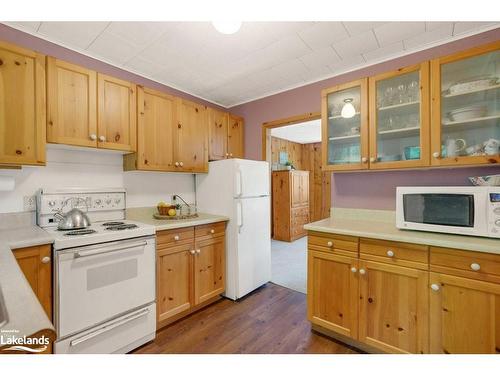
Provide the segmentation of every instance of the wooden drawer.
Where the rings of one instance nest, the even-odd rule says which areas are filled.
[[[179,244],[183,244],[184,243],[193,241],[194,237],[194,227],[188,227],[182,228],[161,231],[157,232],[157,236],[156,240],[157,244],[157,247],[162,246],[175,246]]]
[[[424,245],[406,243],[373,239],[361,238],[360,241],[360,257],[364,259],[377,261],[405,266],[414,267],[421,269],[428,269],[428,259],[429,255],[428,246]]]
[[[204,225],[196,226],[195,229],[195,236],[197,239],[202,237],[213,238],[219,237],[224,235],[225,231],[225,222],[216,222],[218,223],[213,223]]]
[[[334,250],[348,251],[356,254],[350,254],[351,256],[357,254],[358,248],[358,238],[354,237],[318,232],[309,232],[308,237],[308,247],[314,250],[325,251],[331,252]]]
[[[431,247],[430,256],[431,271],[471,278],[487,281],[491,281],[500,283],[500,255],[494,254],[445,248]]]

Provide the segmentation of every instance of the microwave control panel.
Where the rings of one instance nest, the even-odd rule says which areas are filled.
[[[491,190],[488,195],[488,232],[494,237],[500,237],[500,190]]]

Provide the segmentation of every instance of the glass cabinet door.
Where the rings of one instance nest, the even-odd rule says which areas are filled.
[[[437,78],[433,83],[432,164],[442,165],[455,164],[469,164],[496,163],[500,162],[499,154],[500,146],[500,41],[490,46],[475,49],[432,61],[432,75]]]
[[[322,130],[323,144],[323,148],[323,165],[325,170],[351,170],[368,168],[368,159],[367,98],[367,80],[363,79],[322,91]]]
[[[386,73],[370,78],[370,169],[399,168],[422,166],[429,164],[429,67],[428,62],[391,72]]]

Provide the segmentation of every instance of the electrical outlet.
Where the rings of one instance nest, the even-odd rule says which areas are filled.
[[[23,197],[23,201],[24,211],[35,211],[36,209],[36,196],[34,195],[30,196],[25,196]]]

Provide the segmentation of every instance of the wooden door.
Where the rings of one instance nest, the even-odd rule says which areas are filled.
[[[420,270],[368,261],[359,260],[360,284],[359,301],[360,305],[359,322],[359,340],[385,352],[400,353],[428,353],[428,272]]]
[[[138,109],[139,113],[138,117],[137,146],[137,168],[143,170],[147,170],[170,171],[175,170],[173,155],[173,139],[175,120],[175,100],[173,96],[160,92],[139,86],[138,89]]]
[[[227,139],[227,147],[228,157],[233,158],[244,158],[244,122],[243,118],[233,115],[229,114],[228,134]]]
[[[157,321],[161,322],[190,309],[193,305],[193,297],[192,272],[194,252],[192,243],[172,247],[160,248],[157,251]]]
[[[95,71],[62,61],[52,57],[47,57],[47,108],[48,112],[47,135],[47,142],[88,147],[97,147],[97,75]]]
[[[25,49],[0,41],[0,164],[7,164],[20,165],[24,164],[43,165],[45,161],[46,115],[45,100],[46,96],[45,77],[45,56],[30,50]]]
[[[500,284],[491,283],[431,272],[430,277],[430,353],[444,354],[476,353],[480,354],[500,353]]]
[[[40,302],[50,320],[52,320],[52,272],[51,249],[51,245],[43,245],[37,246],[14,250],[14,255],[20,267],[33,290]]]
[[[358,335],[358,278],[357,274],[358,260],[354,258],[326,253],[325,252],[308,250],[308,280],[307,301],[308,319],[313,323],[343,335],[356,339]]]
[[[208,115],[209,119],[208,123],[209,133],[209,160],[219,160],[226,159],[229,155],[227,150],[228,136],[228,114],[224,112],[212,108],[208,108]]]
[[[194,297],[195,304],[199,304],[219,295],[224,292],[225,288],[225,236],[209,239],[196,242],[195,248],[196,254],[194,260]]]
[[[103,148],[125,151],[136,151],[136,85],[126,81],[102,74],[98,74],[98,147]]]
[[[178,98],[176,105],[176,119],[177,119],[175,140],[174,145],[174,153],[175,165],[178,171],[191,172],[208,172],[208,119],[206,107],[183,99]]]
[[[410,168],[429,165],[430,133],[429,121],[430,117],[429,88],[429,65],[427,61],[422,63],[382,74],[369,78],[369,137],[370,169],[379,169]]]

